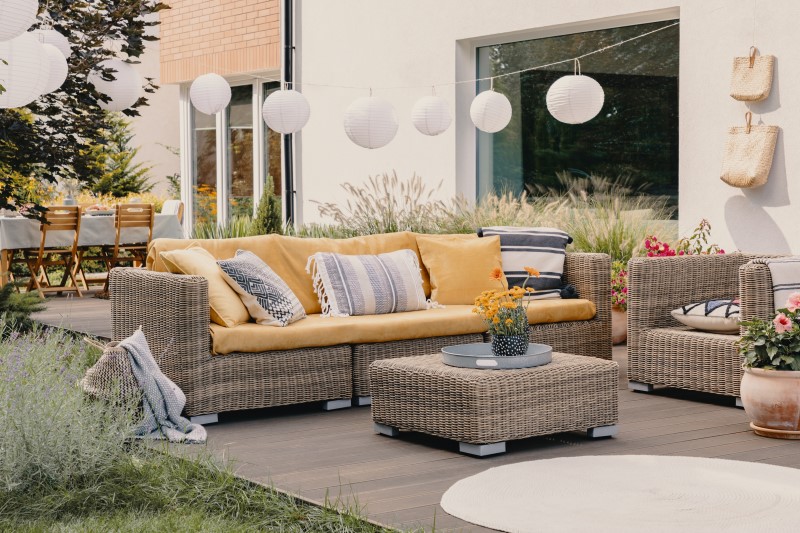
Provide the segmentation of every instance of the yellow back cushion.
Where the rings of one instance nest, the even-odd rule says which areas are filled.
[[[208,280],[210,312],[211,319],[214,323],[227,327],[232,327],[250,321],[250,315],[238,295],[225,280],[214,256],[205,249],[198,247],[194,247],[186,249],[161,252],[160,258],[166,270],[172,273],[202,276]]]
[[[501,289],[501,284],[496,280],[489,278],[492,270],[502,266],[499,236],[479,238],[465,238],[459,235],[416,235],[417,242],[423,263],[428,271],[432,290],[430,299],[444,305],[473,305],[476,297],[486,290]],[[506,283],[505,276],[502,276],[503,287]]]

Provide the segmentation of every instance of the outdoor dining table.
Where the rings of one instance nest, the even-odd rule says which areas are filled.
[[[39,248],[41,237],[39,221],[20,217],[4,217],[0,218],[0,288],[7,282],[12,250]],[[115,241],[114,215],[82,215],[78,246],[84,247],[93,246],[113,245]],[[176,214],[155,214],[153,228],[153,238],[184,238],[184,230]],[[121,232],[121,243],[133,243],[147,241],[147,228],[123,228]],[[71,246],[73,233],[69,231],[54,231],[47,234],[46,246]]]

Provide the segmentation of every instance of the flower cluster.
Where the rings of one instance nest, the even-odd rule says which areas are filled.
[[[704,218],[693,231],[690,237],[680,239],[677,246],[673,249],[667,242],[661,242],[657,237],[652,235],[645,239],[644,246],[647,257],[658,257],[692,255],[711,254],[723,254],[726,252],[716,244],[709,244],[711,224]]]
[[[622,261],[614,261],[612,265],[611,293],[612,303],[613,306],[617,307],[623,311],[627,311],[627,301],[628,293],[627,282],[628,274],[625,265]]]
[[[740,355],[744,358],[744,365],[748,367],[781,370],[800,370],[800,292],[790,294],[785,308],[779,309],[777,314],[771,321],[758,319],[741,323],[746,327],[741,339],[737,342]]]
[[[489,331],[492,335],[526,335],[528,327],[527,307],[530,303],[523,298],[536,290],[525,286],[531,277],[539,277],[539,272],[531,267],[524,267],[528,274],[521,287],[517,286],[509,288],[503,283],[503,271],[498,267],[491,272],[490,278],[497,281],[503,290],[493,290],[483,291],[475,301],[475,306],[471,312],[478,314],[486,323]]]
[[[644,245],[647,257],[662,257],[669,256],[683,255],[685,254],[681,251],[679,255],[676,250],[671,248],[668,243],[659,241],[656,236],[650,236],[644,241]]]

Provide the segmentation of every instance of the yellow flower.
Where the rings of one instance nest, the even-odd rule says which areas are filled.
[[[495,316],[496,317],[492,318],[492,322],[495,324],[499,324],[500,322],[500,318]]]
[[[516,303],[512,302],[504,302],[501,304],[503,308],[510,309],[516,308],[517,307]]]
[[[540,276],[540,272],[536,269],[532,267],[527,267],[528,266],[524,267],[524,269],[528,274],[530,276],[534,277],[538,277]]]
[[[503,276],[503,272],[501,268],[500,267],[496,267],[491,271],[490,275],[490,279],[496,280],[499,281],[501,280]]]
[[[511,318],[507,318],[505,321],[506,324],[509,325],[513,324],[513,320]]]

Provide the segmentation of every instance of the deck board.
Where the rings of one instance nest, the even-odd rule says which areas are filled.
[[[653,454],[711,457],[758,462],[800,468],[800,442],[762,438],[751,433],[745,411],[735,408],[730,398],[667,390],[646,394],[627,391],[625,376],[625,348],[614,348],[614,359],[620,363],[620,433],[616,438],[591,440],[581,433],[567,433],[509,442],[507,454],[479,459],[459,454],[455,443],[435,437],[403,432],[397,440],[373,434],[370,409],[365,407],[323,413],[315,404],[220,415],[220,423],[208,427],[210,451],[233,462],[237,474],[288,491],[315,502],[334,501],[345,507],[359,506],[372,520],[403,529],[431,530],[435,522],[436,531],[490,531],[447,515],[439,505],[441,496],[453,482],[496,466],[531,460],[588,455]],[[48,298],[48,310],[35,316],[36,320],[106,338],[111,336],[109,301],[92,298]]]

